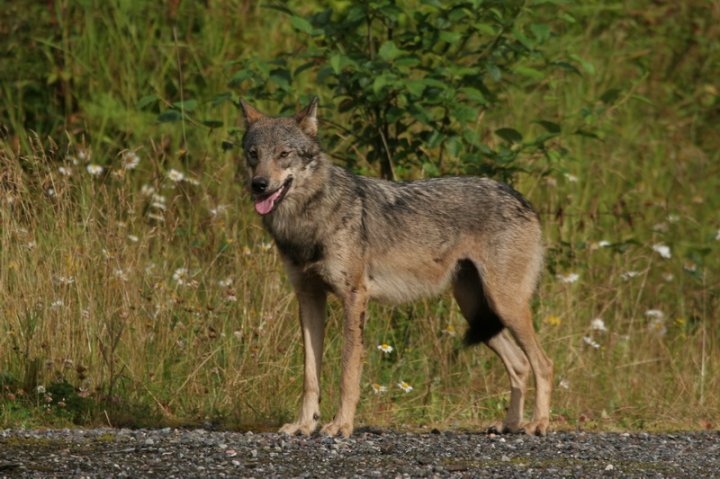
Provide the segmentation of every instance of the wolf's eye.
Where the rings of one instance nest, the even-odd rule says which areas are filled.
[[[280,158],[284,158],[288,157],[288,156],[290,152],[286,150],[284,150],[279,154]]]
[[[257,151],[255,150],[251,150],[249,151],[248,151],[247,155],[249,163],[257,163],[257,157],[258,159]]]

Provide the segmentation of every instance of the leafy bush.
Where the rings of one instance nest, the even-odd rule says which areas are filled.
[[[507,86],[523,81],[539,83],[557,66],[573,69],[570,64],[546,62],[540,49],[551,33],[550,27],[542,23],[528,23],[533,11],[518,1],[419,1],[376,0],[353,4],[341,9],[328,8],[302,16],[285,6],[273,5],[268,7],[288,15],[293,28],[305,36],[306,43],[299,51],[286,53],[270,61],[255,58],[241,62],[242,68],[230,79],[230,86],[240,89],[243,96],[285,104],[285,109],[291,109],[293,81],[305,71],[313,72],[316,92],[330,91],[337,110],[345,115],[341,121],[331,122],[329,142],[349,165],[355,165],[359,157],[379,166],[383,177],[392,179],[418,167],[431,176],[447,172],[491,175],[506,178],[516,170],[514,162],[522,149],[543,147],[546,141],[560,134],[560,126],[553,122],[540,121],[547,133],[531,142],[523,143],[523,136],[514,128],[499,128],[494,133],[502,140],[497,148],[488,145],[479,132],[478,125],[484,111],[499,103]]]

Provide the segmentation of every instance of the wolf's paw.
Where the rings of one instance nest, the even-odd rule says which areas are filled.
[[[334,420],[329,423],[323,426],[320,432],[322,435],[332,437],[339,435],[345,438],[349,438],[353,431],[353,425],[348,423],[342,424]]]
[[[284,425],[280,428],[279,433],[283,433],[289,435],[297,435],[301,434],[307,436],[311,435],[315,431],[317,427],[317,421],[313,421],[311,422],[299,422],[289,423]]]
[[[539,420],[533,420],[522,425],[519,432],[524,432],[525,434],[539,436],[546,436],[549,428],[549,419],[543,419]]]
[[[499,434],[516,434],[524,432],[523,427],[516,422],[510,423],[503,421],[499,421],[489,426],[486,433]]]

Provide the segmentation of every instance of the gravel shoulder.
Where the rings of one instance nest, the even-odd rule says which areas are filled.
[[[0,430],[0,478],[31,477],[43,478],[66,477],[161,477],[165,478],[226,477],[442,477],[504,478],[527,477],[679,478],[720,477],[720,432],[658,434],[638,433],[552,433],[544,438],[515,435],[439,432],[421,434],[362,429],[348,439],[290,437],[274,433],[216,432],[165,428],[160,430],[103,429],[34,431],[30,430]]]

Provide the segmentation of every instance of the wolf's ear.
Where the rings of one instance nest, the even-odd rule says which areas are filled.
[[[309,104],[305,109],[295,115],[296,121],[304,133],[313,138],[317,135],[318,126],[317,119],[318,97],[313,97]]]
[[[243,100],[240,100],[240,102],[246,126],[249,126],[261,119],[265,116],[251,105]]]

